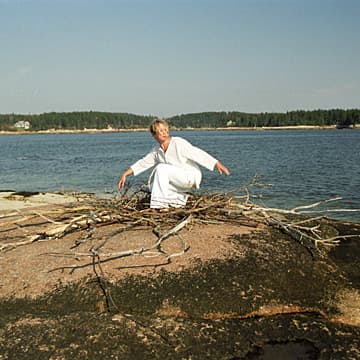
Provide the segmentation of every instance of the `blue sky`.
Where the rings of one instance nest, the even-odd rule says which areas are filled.
[[[360,108],[360,0],[116,0],[0,0],[0,113],[32,114],[54,111],[85,111],[89,110],[170,116],[183,113],[210,111],[278,112],[303,109]]]

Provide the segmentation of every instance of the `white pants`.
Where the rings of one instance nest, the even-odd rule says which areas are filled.
[[[151,190],[150,208],[157,208],[180,207],[186,205],[188,197],[187,192],[196,187],[195,186],[196,171],[185,170],[176,166],[168,164],[158,164],[155,169],[153,179]]]

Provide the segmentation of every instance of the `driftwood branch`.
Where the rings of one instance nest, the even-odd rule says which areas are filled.
[[[46,255],[55,256],[60,256],[77,258],[88,257],[92,258],[96,257],[100,259],[99,261],[104,258],[119,258],[128,256],[133,255],[154,255],[163,256],[165,255],[170,258],[179,255],[177,254],[171,254],[167,255],[161,251],[161,243],[166,239],[173,235],[177,235],[179,231],[183,228],[189,223],[191,219],[191,214],[183,220],[170,230],[164,234],[160,236],[155,244],[134,249],[131,249],[119,252],[105,253],[98,251],[104,246],[104,241],[98,245],[89,249],[89,251],[82,253],[78,252],[56,253],[46,253]],[[184,246],[182,253],[186,251],[186,247]],[[157,249],[157,252],[153,252],[154,249]]]
[[[16,232],[17,241],[0,242],[0,251],[7,251],[39,241],[49,241],[61,238],[72,232],[79,234],[69,252],[59,254],[51,253],[47,255],[78,258],[99,256],[101,261],[109,259],[135,255],[148,255],[164,256],[169,259],[184,253],[186,247],[185,243],[179,254],[165,254],[161,249],[162,242],[167,238],[174,235],[179,237],[181,229],[191,222],[210,223],[232,223],[255,228],[260,225],[270,226],[287,233],[312,253],[320,252],[320,247],[337,245],[343,236],[333,236],[328,238],[322,234],[321,225],[324,218],[320,216],[309,218],[299,218],[305,214],[342,211],[347,209],[315,210],[320,206],[342,199],[338,197],[316,202],[312,204],[298,206],[288,210],[260,206],[253,202],[250,189],[256,186],[268,186],[268,184],[262,184],[256,176],[251,183],[232,192],[196,195],[191,195],[187,207],[179,209],[170,209],[167,213],[162,213],[149,208],[149,195],[140,190],[107,199],[101,199],[89,196],[83,200],[81,206],[71,207],[45,212],[36,211],[24,213],[17,211],[0,218],[0,231]],[[157,237],[157,241],[153,244],[120,251],[110,251],[104,250],[108,242],[116,236],[144,226],[152,230]],[[115,228],[106,234],[99,235],[99,229],[111,225]],[[90,244],[89,250],[83,252],[74,250],[88,243]],[[31,223],[39,224],[39,218],[42,225],[31,228]],[[165,225],[169,230],[160,232]],[[350,209],[346,211],[360,211],[356,209]],[[25,223],[28,228],[25,232]],[[294,217],[290,220],[289,215]]]

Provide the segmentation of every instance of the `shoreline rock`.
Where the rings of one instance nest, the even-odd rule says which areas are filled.
[[[60,193],[52,192],[18,192],[10,190],[0,190],[0,214],[6,212],[16,210],[20,210],[43,207],[47,207],[51,205],[63,205],[73,203],[78,201],[81,195],[79,194]]]
[[[83,359],[88,358],[155,359],[205,359],[260,359],[282,354],[284,359],[292,359],[301,355],[303,359],[317,359],[360,358],[358,343],[360,335],[360,264],[358,260],[360,251],[360,224],[350,223],[327,219],[325,225],[330,233],[357,236],[342,240],[338,246],[325,251],[325,257],[315,257],[303,246],[281,230],[267,227],[249,228],[226,224],[197,225],[188,232],[182,233],[191,248],[181,257],[176,258],[168,265],[150,263],[128,262],[124,259],[107,262],[95,273],[91,261],[86,276],[77,276],[84,269],[80,268],[71,275],[67,269],[57,270],[57,276],[65,278],[56,288],[35,297],[0,297],[0,359],[43,358]],[[18,258],[19,266],[35,266],[36,262],[48,261],[48,266],[42,266],[44,280],[54,274],[53,269],[60,264],[73,264],[64,258],[50,260],[43,254],[45,250],[66,249],[74,242],[75,234],[69,234],[65,238],[37,243],[1,254],[3,264],[11,258],[12,263]],[[139,241],[134,232],[124,238],[118,237],[109,247],[117,247],[124,241]],[[7,272],[7,276],[17,276],[15,266]],[[202,256],[212,247],[216,250],[210,257]],[[74,281],[64,281],[73,275]],[[36,246],[38,252],[30,254]],[[144,240],[145,232],[139,235]]]

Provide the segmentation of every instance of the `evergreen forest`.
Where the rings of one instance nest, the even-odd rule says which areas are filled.
[[[262,127],[298,126],[300,125],[350,127],[359,123],[360,117],[360,109],[334,109],[330,110],[303,110],[291,111],[284,113],[263,113],[227,112],[207,112],[183,114],[174,116],[167,119],[172,128],[184,129],[189,128],[216,128],[239,127],[251,128]],[[15,131],[21,129],[24,122],[28,122],[28,131],[53,130],[117,129],[132,129],[147,128],[156,117],[151,115],[146,116],[126,113],[117,113],[90,111],[84,112],[53,112],[49,113],[25,115],[17,114],[0,114],[0,131]]]

